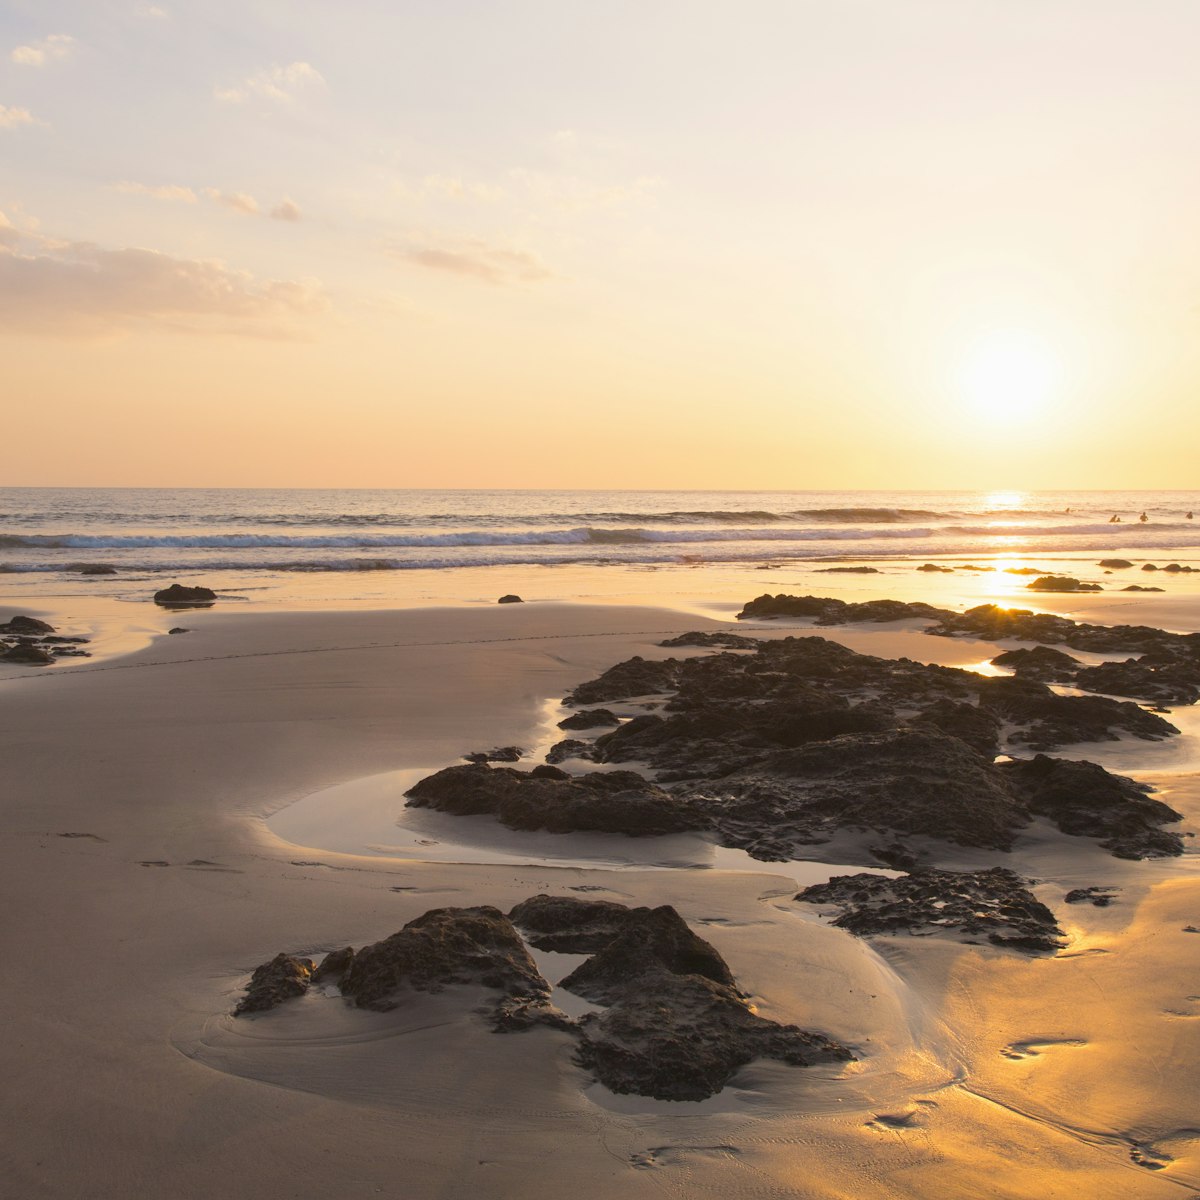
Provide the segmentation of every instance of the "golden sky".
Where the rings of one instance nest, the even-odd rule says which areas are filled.
[[[9,0],[0,10],[0,387],[11,411],[34,418],[23,453],[6,455],[8,485],[838,488],[842,487],[1189,487],[1200,426],[1200,160],[1195,153],[1200,6],[1189,0],[853,0],[594,4],[261,0]]]

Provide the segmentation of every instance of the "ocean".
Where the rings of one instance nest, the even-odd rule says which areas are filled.
[[[147,582],[199,582],[245,594],[267,592],[280,601],[314,595],[314,577],[321,577],[320,595],[366,600],[394,596],[431,599],[456,594],[456,577],[481,597],[502,590],[516,569],[571,568],[571,580],[613,580],[622,573],[723,567],[740,571],[792,565],[820,571],[823,564],[998,563],[1034,556],[1048,564],[1091,563],[1103,555],[1200,566],[1200,496],[1200,491],[1080,492],[828,492],[220,489],[62,489],[0,488],[0,592],[10,594],[98,594],[144,598]],[[582,589],[575,583],[550,591],[571,596]],[[112,568],[115,574],[82,574],[84,568]]]

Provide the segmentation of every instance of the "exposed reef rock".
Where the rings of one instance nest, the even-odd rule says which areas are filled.
[[[206,606],[214,602],[217,598],[215,591],[203,586],[189,586],[174,584],[155,593],[153,598],[155,603],[165,607],[182,606]]]
[[[1020,678],[1028,678],[1043,682],[1071,678],[1081,665],[1078,659],[1064,653],[1045,646],[1039,646],[1032,649],[1018,649],[1002,653],[991,660],[992,665],[1009,668]]]
[[[919,936],[956,933],[961,940],[976,941],[983,937],[995,945],[1031,953],[1052,953],[1061,948],[1062,934],[1051,911],[1026,889],[1020,877],[1004,867],[970,872],[930,870],[894,878],[868,873],[836,877],[824,884],[807,887],[795,899],[818,905],[833,905],[842,911],[832,923],[858,936],[904,933]]]
[[[878,574],[882,572],[877,568],[866,566],[844,566],[840,567],[818,568],[814,573],[869,574]]]
[[[740,649],[754,649],[762,640],[724,631],[707,631],[705,632],[688,632],[658,643],[660,647],[668,648],[681,647],[694,647]]]
[[[635,910],[617,902],[540,894],[515,905],[508,916],[524,933],[530,944],[541,950],[574,954],[591,954],[603,949],[622,932]]]
[[[773,1058],[795,1066],[854,1060],[851,1051],[819,1034],[769,1021],[754,1014],[736,988],[732,973],[716,949],[693,933],[672,907],[631,909],[618,936],[561,982],[560,986],[609,1008],[581,1020],[578,1060],[614,1092],[645,1095],[664,1100],[702,1100],[722,1089],[740,1067],[757,1058]]]
[[[721,1090],[740,1067],[758,1057],[772,1057],[794,1066],[853,1060],[851,1052],[820,1034],[757,1017],[738,991],[731,971],[716,949],[695,934],[672,907],[632,908],[610,902],[538,895],[515,906],[510,918],[491,907],[432,909],[386,939],[356,952],[349,947],[329,954],[315,972],[311,960],[282,954],[257,969],[235,1015],[266,1010],[307,991],[310,982],[340,978],[340,992],[358,1008],[391,1011],[413,992],[435,993],[464,984],[496,991],[495,1002],[481,1009],[498,1033],[512,1033],[546,1025],[577,1037],[577,1060],[611,1090],[673,1100],[702,1100]],[[530,930],[536,946],[594,954],[560,985],[608,1008],[574,1021],[549,1003],[550,984],[542,977],[512,921]]]
[[[519,596],[514,594],[506,594],[498,599],[498,604],[524,603],[523,599]]]
[[[468,762],[475,763],[500,762],[515,762],[520,760],[525,751],[520,747],[513,746],[494,748],[490,751],[479,751],[466,754],[464,757]]]
[[[674,689],[684,662],[673,658],[652,661],[637,656],[611,667],[596,679],[580,685],[565,699],[565,703],[581,706],[588,706],[630,697],[658,694]]]
[[[1100,654],[1131,653],[1143,656],[1122,665],[1119,675],[1111,670],[1112,664],[1082,669],[1076,674],[1052,677],[1085,690],[1109,692],[1158,703],[1194,703],[1200,695],[1200,633],[1178,634],[1147,626],[1102,626],[1076,622],[1061,616],[983,604],[962,614],[925,605],[883,600],[854,605],[837,599],[808,596],[763,595],[745,606],[738,619],[784,617],[807,618],[822,626],[900,619],[926,619],[932,622],[924,631],[935,636],[965,636],[994,641],[1016,639]]]
[[[1064,902],[1068,904],[1078,904],[1087,903],[1097,907],[1107,907],[1116,901],[1116,893],[1122,889],[1113,887],[1091,886],[1071,890],[1064,895]]]
[[[550,991],[514,926],[498,909],[488,906],[469,908],[442,908],[428,911],[385,940],[364,947],[355,954],[341,982],[341,991],[358,1007],[384,1012],[396,1007],[408,992],[439,992],[452,985],[476,985],[500,991],[504,995],[531,1001],[547,1002]]]
[[[566,730],[584,730],[594,728],[616,726],[620,724],[619,718],[609,710],[604,708],[582,710],[573,714],[558,723],[558,728]]]
[[[295,957],[281,953],[267,963],[262,964],[254,970],[244,996],[238,1003],[234,1012],[235,1016],[271,1009],[289,999],[303,995],[308,989],[315,967],[311,959]]]
[[[557,832],[590,831],[626,834],[632,836],[670,833],[703,828],[704,822],[685,798],[671,794],[633,771],[597,772],[575,778],[548,778],[541,774],[476,764],[450,767],[418,782],[408,793],[410,806],[431,808],[458,815],[491,813],[509,828]]]
[[[1125,569],[1130,568],[1134,565],[1131,561],[1119,558],[1109,558],[1100,561],[1098,565],[1103,568],[1112,569]]]
[[[1016,760],[996,765],[1011,790],[1032,812],[1049,818],[1065,833],[1096,838],[1117,857],[1129,859],[1170,856],[1182,853],[1181,835],[1161,829],[1161,825],[1181,821],[1181,814],[1149,796],[1150,786],[1110,773],[1095,763],[1052,758],[1040,754],[1030,760]]]
[[[1062,593],[1085,592],[1099,592],[1103,590],[1102,585],[1082,582],[1076,578],[1050,575],[1043,575],[1026,585],[1027,589],[1036,591]]]
[[[0,626],[0,661],[21,665],[49,665],[61,657],[88,657],[89,652],[79,647],[90,640],[82,636],[58,635],[50,623],[25,615],[16,615]]]

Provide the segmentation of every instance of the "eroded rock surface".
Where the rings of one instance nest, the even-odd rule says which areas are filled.
[[[566,730],[584,730],[594,728],[616,726],[620,724],[619,718],[609,710],[604,708],[582,710],[569,716],[558,723],[558,728]]]
[[[834,905],[841,913],[832,923],[858,936],[904,933],[915,935],[954,934],[969,942],[985,938],[992,944],[1032,953],[1052,953],[1061,947],[1062,934],[1052,912],[1031,894],[1017,875],[1004,867],[970,872],[929,870],[893,878],[871,873],[840,876],[802,890],[795,899],[818,905]]]
[[[236,1006],[234,1015],[265,1011],[278,1006],[285,1001],[302,995],[307,991],[313,974],[314,966],[312,960],[280,953],[254,970],[245,994]]]
[[[633,909],[617,902],[540,894],[520,903],[510,911],[509,917],[524,933],[529,943],[541,950],[575,954],[592,954],[608,945],[625,928]]]

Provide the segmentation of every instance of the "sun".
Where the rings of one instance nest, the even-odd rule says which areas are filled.
[[[1061,366],[1053,350],[1035,335],[1019,331],[992,332],[977,341],[963,357],[959,374],[959,384],[963,397],[977,410],[1010,416],[1036,414],[1055,399],[1061,375]]]

